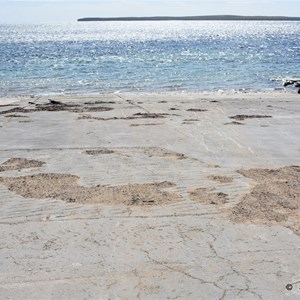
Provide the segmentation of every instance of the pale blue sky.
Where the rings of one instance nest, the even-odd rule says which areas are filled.
[[[76,21],[77,18],[93,16],[102,17],[127,16],[169,16],[227,14],[252,15],[270,15],[293,16],[300,17],[300,0],[180,0],[91,0],[85,1],[63,0],[34,0],[30,1],[26,0],[0,0],[0,23],[30,23]]]

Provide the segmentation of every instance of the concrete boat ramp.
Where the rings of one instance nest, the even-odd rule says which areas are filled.
[[[238,94],[116,94],[70,97],[0,99],[0,299],[300,299],[300,205],[300,136],[300,96],[292,93]]]

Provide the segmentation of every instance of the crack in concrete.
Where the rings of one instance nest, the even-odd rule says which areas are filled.
[[[180,270],[176,268],[169,266],[168,263],[161,261],[159,261],[151,257],[148,251],[144,250],[140,250],[145,253],[148,259],[156,264],[157,264],[166,268],[174,272],[181,273],[181,274],[186,276],[192,279],[200,281],[203,284],[212,283],[210,282],[204,281],[203,279],[196,277],[190,274],[189,273],[182,270]]]
[[[258,298],[262,300],[263,299],[262,296],[251,290],[250,289],[250,281],[248,277],[243,274],[240,273],[234,266],[233,262],[229,259],[224,257],[219,254],[218,253],[214,246],[214,244],[217,240],[217,237],[213,234],[211,232],[209,233],[213,239],[213,241],[211,242],[209,242],[209,246],[211,249],[216,255],[216,257],[225,261],[228,263],[230,268],[231,268],[232,272],[231,274],[226,274],[220,277],[219,278],[216,282],[223,280],[225,277],[230,275],[235,274],[239,277],[244,278],[246,287],[246,289],[234,289],[239,291],[238,295],[243,291],[250,293],[257,296]],[[223,289],[226,291],[229,289]],[[222,233],[223,229],[221,232]]]
[[[80,218],[60,219],[56,219],[50,220],[52,219],[43,220],[43,222],[61,222],[74,221],[89,220],[110,219],[155,219],[166,218],[195,217],[212,216],[216,215],[220,215],[222,213],[216,212],[206,213],[184,214],[180,214],[160,215],[155,215],[151,216],[143,215],[131,216],[133,215],[123,216],[116,216],[112,215],[108,216],[99,216],[84,218]],[[40,218],[39,220],[27,220],[16,222],[0,222],[0,224],[13,225],[23,224],[34,223],[39,223],[41,222]],[[10,218],[1,218],[4,220]]]

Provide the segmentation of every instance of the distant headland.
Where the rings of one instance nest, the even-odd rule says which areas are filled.
[[[77,21],[135,21],[191,21],[200,21],[204,20],[223,21],[300,21],[300,17],[296,17],[274,16],[251,16],[229,15],[206,15],[204,16],[174,16],[176,17],[169,16],[165,16],[143,17],[109,17],[105,18],[95,17],[87,17],[78,19]]]

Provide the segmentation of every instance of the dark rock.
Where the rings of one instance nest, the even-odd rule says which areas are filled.
[[[296,80],[286,80],[283,85],[285,87],[291,85],[297,88],[299,88],[300,86],[300,80],[298,79],[294,79]]]
[[[287,80],[289,81],[285,81],[283,85],[284,87],[294,84],[294,81],[292,80]]]
[[[50,99],[48,99],[49,103],[53,105],[63,105],[63,103],[62,102]]]

